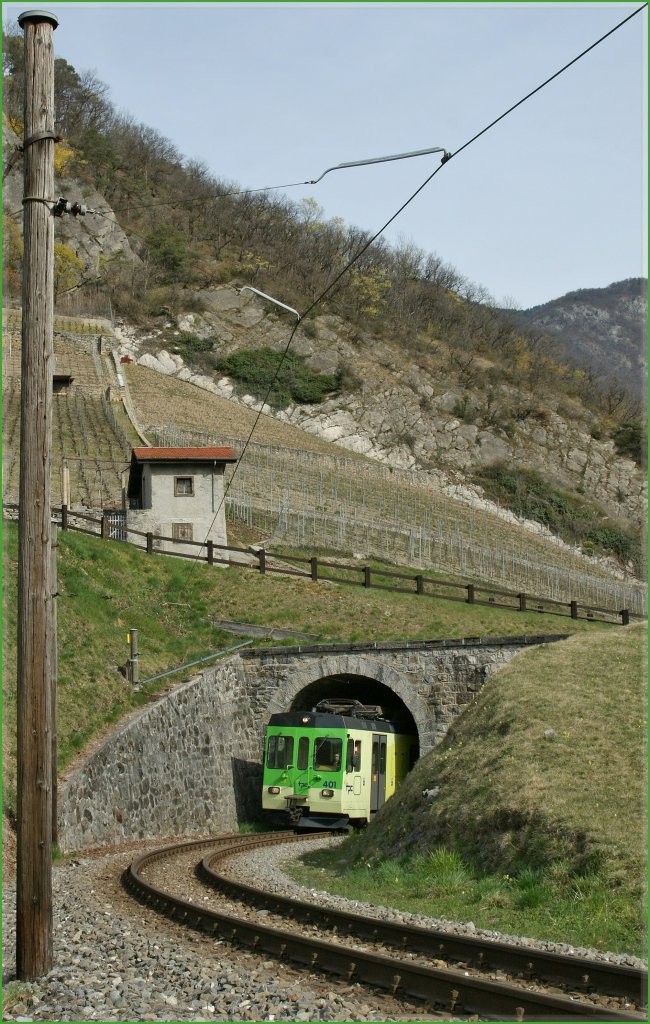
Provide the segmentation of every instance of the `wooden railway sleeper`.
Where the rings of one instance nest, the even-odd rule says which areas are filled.
[[[622,1013],[593,1005],[587,1006],[571,999],[533,992],[523,992],[514,986],[466,977],[457,979],[457,988],[449,989],[453,982],[448,971],[404,963],[397,968],[402,975],[401,988],[406,996],[424,1000],[430,1005],[448,1002],[449,991],[456,993],[456,1005],[470,1013],[480,1012],[494,1015],[499,1019],[512,1019],[516,1006],[524,1007],[531,1015],[545,1014],[540,1020],[567,1020],[578,1019],[594,1021],[637,1020],[646,1019],[635,1013]],[[358,953],[354,962],[345,958],[350,951],[316,940],[310,940],[311,947],[301,952],[302,944],[280,932],[257,926],[251,929],[245,921],[235,922],[231,919],[224,923],[234,940],[250,946],[254,935],[259,934],[265,940],[260,944],[276,955],[287,956],[306,965],[314,951],[319,953],[319,968],[342,975],[350,982],[354,975],[358,982],[390,988],[396,965],[383,955]],[[130,869],[135,884],[141,886],[142,882],[137,876],[137,870],[146,858],[142,858],[132,864]],[[170,897],[168,905],[171,909],[177,902]],[[189,907],[193,917],[197,908]],[[205,914],[211,917],[213,912],[205,910]]]

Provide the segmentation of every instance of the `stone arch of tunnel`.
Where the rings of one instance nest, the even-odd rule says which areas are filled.
[[[349,673],[336,673],[319,678],[309,683],[296,693],[291,701],[290,710],[294,711],[314,709],[320,700],[337,698],[356,699],[363,704],[378,705],[382,708],[383,717],[395,725],[398,731],[418,738],[417,756],[419,757],[419,730],[412,712],[402,698],[388,686],[369,676]]]

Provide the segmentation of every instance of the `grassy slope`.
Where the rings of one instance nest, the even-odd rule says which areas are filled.
[[[285,576],[261,576],[252,569],[215,569],[164,556],[149,557],[132,546],[59,531],[58,588],[59,705],[58,712],[59,760],[60,769],[100,731],[148,698],[134,693],[117,669],[128,657],[126,635],[129,628],[139,629],[141,679],[232,644],[239,639],[211,627],[212,619],[227,619],[294,628],[319,635],[325,641],[376,640],[550,632],[563,633],[578,628],[596,632],[605,627],[532,612],[523,614],[488,608],[329,584]],[[5,789],[10,805],[15,776],[15,673],[17,525],[4,523],[4,595],[3,720],[6,728],[4,748]],[[170,679],[151,685],[159,691],[170,684]],[[171,685],[184,677],[173,676]]]
[[[311,870],[299,872],[303,881],[330,889],[409,909],[473,921],[479,926],[643,954],[646,947],[643,910],[646,873],[646,750],[647,720],[644,623],[626,628],[574,636],[564,642],[526,651],[490,680],[467,712],[455,724],[442,745],[418,763],[397,794],[377,815],[360,842],[354,837],[335,853],[311,858]],[[437,796],[427,800],[422,791],[440,787]]]
[[[326,854],[309,873],[310,884],[347,891],[354,896],[448,917],[474,920],[480,926],[642,953],[644,932],[639,910],[644,844],[642,825],[644,744],[643,625],[620,629],[534,613],[521,613],[349,587],[239,569],[218,570],[162,556],[150,557],[128,545],[59,532],[59,658],[58,723],[60,771],[119,718],[190,674],[176,675],[136,694],[115,667],[127,659],[126,629],[139,628],[142,678],[238,641],[211,627],[213,616],[302,629],[333,641],[577,631],[569,641],[524,653],[490,681],[441,747],[421,760],[396,797],[386,805],[361,840],[334,854],[334,875],[323,875]],[[15,524],[4,524],[3,774],[6,810],[12,811],[15,791],[15,666],[17,530]],[[605,866],[596,882],[575,879],[574,869],[595,863],[604,854]],[[457,855],[429,855],[439,845],[463,849],[480,869],[468,869]],[[539,878],[533,871],[550,856],[562,857],[553,877]],[[342,876],[341,867],[353,865],[357,855],[372,865]],[[441,793],[431,803],[423,799],[421,790],[438,785]],[[546,728],[556,730],[553,740],[543,739]],[[533,867],[514,877],[523,862]],[[554,902],[557,889],[565,902]]]
[[[457,722],[442,745],[418,764],[393,804],[388,804],[367,833],[379,852],[394,853],[406,842],[416,851],[440,841],[463,850],[487,866],[517,871],[523,863],[538,867],[554,856],[571,856],[579,868],[605,855],[614,874],[635,875],[643,863],[646,711],[644,688],[644,624],[594,634],[575,636],[565,642],[523,652],[486,685],[470,710]],[[422,799],[422,789],[440,786],[439,796],[429,802]]]

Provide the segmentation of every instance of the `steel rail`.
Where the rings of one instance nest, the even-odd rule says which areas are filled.
[[[396,995],[423,1000],[431,1006],[454,1012],[478,1013],[500,1020],[581,1021],[644,1021],[646,1017],[635,1013],[623,1013],[593,1004],[524,989],[518,986],[472,977],[459,970],[433,968],[355,949],[286,931],[202,907],[176,897],[146,881],[141,873],[146,866],[165,857],[215,845],[233,845],[233,836],[212,839],[165,847],[137,858],[124,872],[123,883],[128,891],[157,911],[181,923],[261,953],[341,976],[347,980],[374,986]],[[257,837],[238,837],[240,850],[270,843]],[[276,836],[273,841],[304,841],[304,836]],[[321,838],[323,834],[314,834],[308,838]]]
[[[359,914],[318,906],[312,903],[274,894],[247,883],[237,882],[215,870],[214,863],[242,853],[252,845],[271,845],[272,840],[259,835],[253,844],[247,844],[245,849],[236,838],[233,843],[203,859],[196,871],[201,879],[229,896],[263,906],[281,914],[323,929],[340,930],[358,937],[430,955],[439,959],[449,958],[479,969],[502,969],[529,980],[533,978],[585,991],[596,989],[599,993],[629,998],[644,1005],[647,1000],[648,973],[637,968],[586,958],[580,958],[504,942],[460,935],[446,931],[367,918]]]

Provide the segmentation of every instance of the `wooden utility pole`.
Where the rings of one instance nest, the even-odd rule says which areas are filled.
[[[52,745],[53,741],[52,644],[48,633],[54,621],[51,609],[53,601],[50,474],[53,354],[54,156],[54,58],[52,36],[58,22],[55,16],[43,10],[25,12],[17,18],[24,33],[25,61],[24,174],[24,252],[22,320],[20,492],[18,585],[17,744],[18,769],[16,963],[17,978],[24,980],[42,977],[52,968],[53,948],[52,877]]]
[[[52,797],[52,825],[51,840],[53,845],[58,845],[58,806],[57,773],[58,748],[57,737],[57,692],[58,670],[58,650],[57,645],[58,623],[57,609],[58,579],[57,563],[58,547],[58,533],[56,520],[51,520],[51,574],[52,596],[49,609],[50,613],[49,640],[51,651],[51,747]]]

